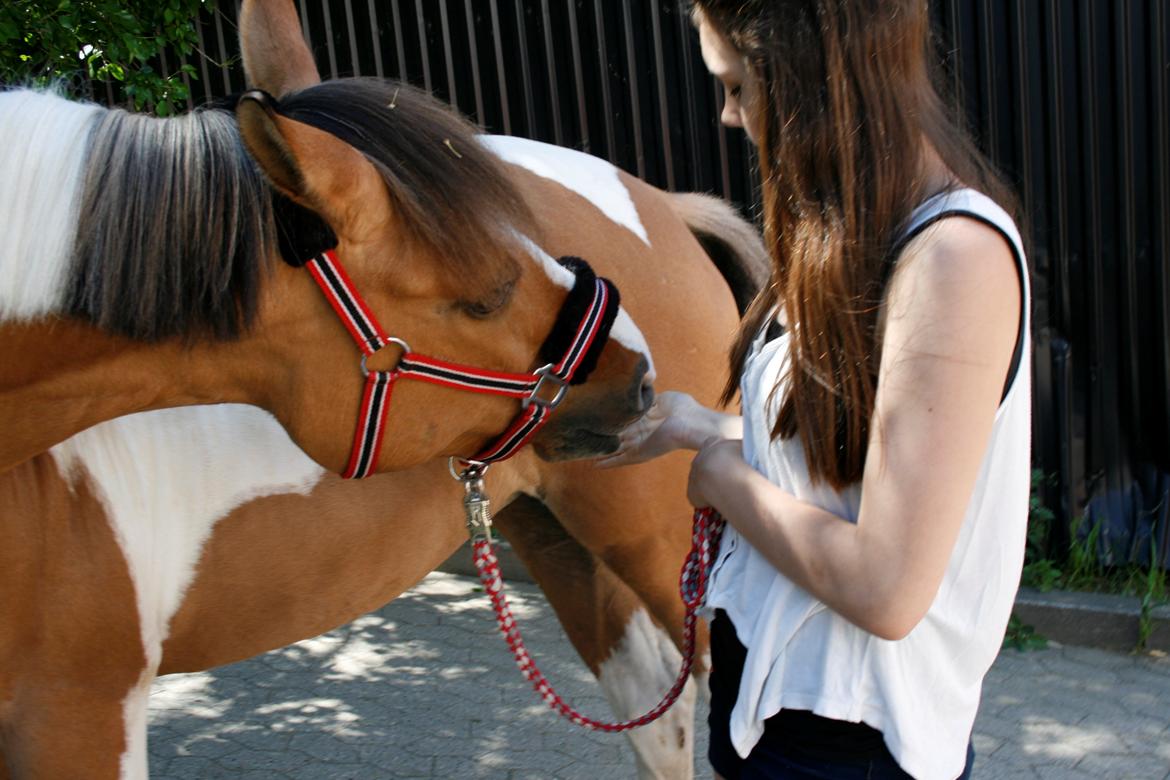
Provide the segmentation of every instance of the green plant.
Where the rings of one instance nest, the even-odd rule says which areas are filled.
[[[1021,581],[1022,585],[1046,592],[1057,588],[1061,582],[1062,573],[1052,560],[1044,558],[1025,564]]]
[[[177,105],[187,100],[188,88],[184,78],[196,78],[195,68],[188,64],[179,66],[177,59],[191,54],[197,47],[196,17],[205,8],[213,9],[215,0],[26,0],[0,5],[0,82],[43,86],[51,84],[76,97],[93,98],[92,81],[114,82],[126,103],[136,110],[148,109],[164,116],[175,112]],[[153,65],[164,52],[172,56],[172,72],[164,74]]]
[[[1168,602],[1167,585],[1167,573],[1161,569],[1156,540],[1151,533],[1150,545],[1151,549],[1149,565],[1146,570],[1141,597],[1139,620],[1139,635],[1136,650],[1141,651],[1145,649],[1153,628],[1152,612],[1155,607]]]
[[[1070,530],[1070,541],[1067,553],[1067,572],[1063,579],[1063,587],[1074,590],[1096,590],[1106,572],[1101,562],[1099,552],[1099,542],[1103,523],[1099,520],[1093,522],[1087,533],[1081,534],[1085,520],[1083,516],[1077,518],[1072,522]]]
[[[1101,562],[1100,547],[1103,522],[1096,519],[1086,532],[1082,531],[1086,520],[1083,516],[1074,520],[1070,529],[1070,539],[1067,549],[1054,551],[1055,555],[1050,556],[1047,544],[1055,515],[1040,502],[1038,487],[1042,484],[1043,476],[1035,470],[1032,476],[1033,491],[1030,501],[1027,547],[1021,585],[1044,591],[1057,589],[1111,593],[1138,597],[1140,601],[1139,632],[1136,650],[1143,650],[1153,629],[1152,615],[1155,608],[1167,602],[1170,595],[1169,576],[1159,557],[1155,534],[1151,534],[1149,559],[1144,565],[1135,563],[1118,566],[1106,566]],[[1023,649],[1041,638],[1014,616],[1004,645]]]
[[[1043,591],[1052,590],[1060,581],[1063,573],[1047,555],[1052,524],[1055,518],[1055,514],[1042,503],[1039,489],[1044,481],[1044,474],[1038,469],[1032,471],[1031,478],[1032,489],[1029,501],[1029,509],[1026,552],[1021,584]]]
[[[1051,551],[1049,544],[1055,514],[1042,503],[1039,489],[1043,484],[1045,477],[1038,469],[1032,472],[1032,491],[1030,497],[1026,553],[1021,585],[1046,591],[1056,588],[1075,590],[1112,590],[1112,587],[1104,587],[1106,580],[1114,579],[1114,574],[1102,564],[1099,549],[1103,523],[1099,520],[1094,521],[1087,533],[1081,532],[1086,521],[1084,516],[1074,519],[1070,528],[1070,540],[1066,550]]]
[[[1047,639],[1036,632],[1033,626],[1024,623],[1014,612],[1009,619],[1009,623],[1002,646],[1005,649],[1011,648],[1022,652],[1026,651],[1043,649],[1047,647]]]

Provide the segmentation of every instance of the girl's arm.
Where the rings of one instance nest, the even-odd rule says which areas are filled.
[[[943,578],[984,457],[1018,333],[1021,293],[1013,255],[999,233],[977,221],[952,217],[914,241],[902,257],[889,287],[882,359],[857,525],[799,500],[769,482],[744,462],[738,442],[709,442],[698,454],[691,470],[690,498],[696,506],[712,505],[781,572],[856,625],[883,638],[898,639],[908,634],[926,613]]]

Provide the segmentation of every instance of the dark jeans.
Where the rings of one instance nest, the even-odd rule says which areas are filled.
[[[710,729],[709,759],[715,771],[729,780],[912,780],[890,754],[879,731],[865,725],[832,720],[803,711],[783,710],[765,722],[765,732],[746,760],[739,757],[730,741],[729,720],[738,692],[746,650],[739,642],[729,618],[720,610],[711,625],[712,672],[710,677],[711,705],[708,721]],[[973,747],[969,743],[966,766],[959,780],[970,779],[974,757]]]
[[[728,741],[727,746],[735,763],[716,764],[713,746],[711,756],[713,768],[728,780],[902,780],[912,777],[899,767],[891,756],[860,762],[816,758],[789,753],[761,740],[746,760],[740,759]],[[969,744],[966,768],[958,780],[970,780],[974,755],[973,748]]]

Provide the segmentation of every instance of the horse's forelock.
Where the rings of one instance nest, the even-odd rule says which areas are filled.
[[[512,258],[521,253],[515,235],[533,233],[535,221],[523,197],[507,177],[499,160],[478,140],[475,128],[444,104],[410,85],[377,79],[357,78],[328,81],[281,99],[279,111],[285,115],[331,133],[361,151],[381,173],[397,213],[415,241],[464,284],[468,295],[476,295],[498,286],[500,278],[511,275]]]

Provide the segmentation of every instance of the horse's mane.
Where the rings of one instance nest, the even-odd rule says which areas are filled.
[[[74,251],[74,267],[65,310],[105,329],[137,339],[156,340],[175,336],[232,338],[244,331],[254,316],[264,267],[276,244],[270,188],[243,147],[233,115],[221,110],[199,110],[179,117],[160,119],[115,109],[101,112],[93,124]]]
[[[412,239],[459,278],[463,289],[474,296],[478,282],[499,281],[498,265],[512,262],[517,233],[533,236],[535,220],[524,199],[504,173],[503,165],[476,137],[477,129],[449,107],[420,90],[404,83],[370,78],[330,80],[280,99],[279,113],[331,133],[363,153],[383,175],[394,209],[412,235],[403,238]]]
[[[66,311],[108,330],[141,340],[187,337],[235,338],[246,330],[254,317],[266,262],[279,251],[272,189],[245,150],[233,115],[222,103],[178,117],[159,119],[114,109],[102,111],[93,122]],[[512,261],[515,231],[531,232],[532,218],[526,204],[504,175],[502,167],[476,139],[474,128],[441,103],[408,86],[372,79],[347,79],[320,84],[281,99],[281,113],[334,134],[366,155],[382,174],[396,210],[411,234],[403,238],[427,249],[468,287],[499,276],[492,268]]]

